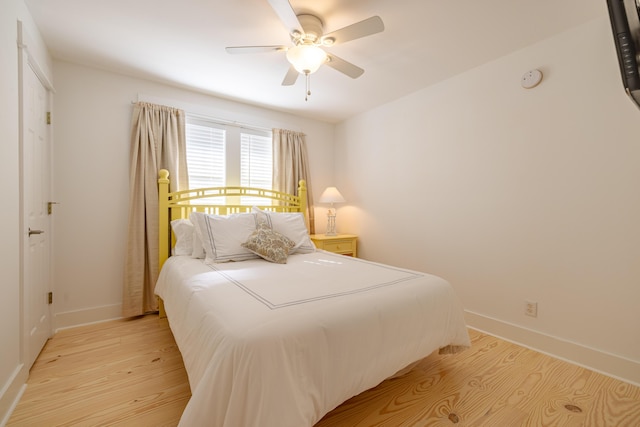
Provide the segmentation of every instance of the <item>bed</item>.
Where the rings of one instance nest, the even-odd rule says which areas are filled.
[[[238,188],[212,189],[171,193],[167,171],[161,171],[159,181],[161,270],[155,290],[183,358],[192,394],[180,421],[180,426],[251,427],[311,427],[327,413],[348,399],[401,372],[433,352],[454,353],[469,347],[470,343],[461,308],[449,283],[437,276],[314,249],[305,230],[305,184],[301,181],[297,196],[263,190]],[[269,250],[249,244],[257,234],[259,243],[267,241]],[[223,197],[226,205],[211,201]]]

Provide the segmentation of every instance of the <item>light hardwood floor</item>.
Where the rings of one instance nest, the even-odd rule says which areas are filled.
[[[440,356],[433,353],[408,374],[382,383],[377,387],[352,398],[323,418],[315,427],[421,426],[489,426],[493,427],[532,426],[640,427],[640,388],[471,330],[472,348],[457,355]],[[7,426],[175,426],[190,396],[187,380],[181,358],[166,321],[153,315],[130,320],[121,320],[61,331],[48,342],[32,369],[27,388]]]

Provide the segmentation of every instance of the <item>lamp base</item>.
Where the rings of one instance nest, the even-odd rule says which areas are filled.
[[[335,213],[331,210],[329,210],[327,216],[327,226],[325,234],[327,236],[335,236],[337,235],[336,230],[336,217]]]

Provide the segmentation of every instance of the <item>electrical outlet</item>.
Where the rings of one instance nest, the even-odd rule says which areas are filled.
[[[537,314],[538,306],[537,302],[531,301],[525,301],[525,315],[533,317],[537,317]]]

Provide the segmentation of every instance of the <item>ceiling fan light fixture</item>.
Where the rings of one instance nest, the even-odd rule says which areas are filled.
[[[289,48],[286,55],[287,59],[298,72],[305,74],[311,74],[318,70],[319,67],[327,61],[327,53],[316,45],[301,44]]]

